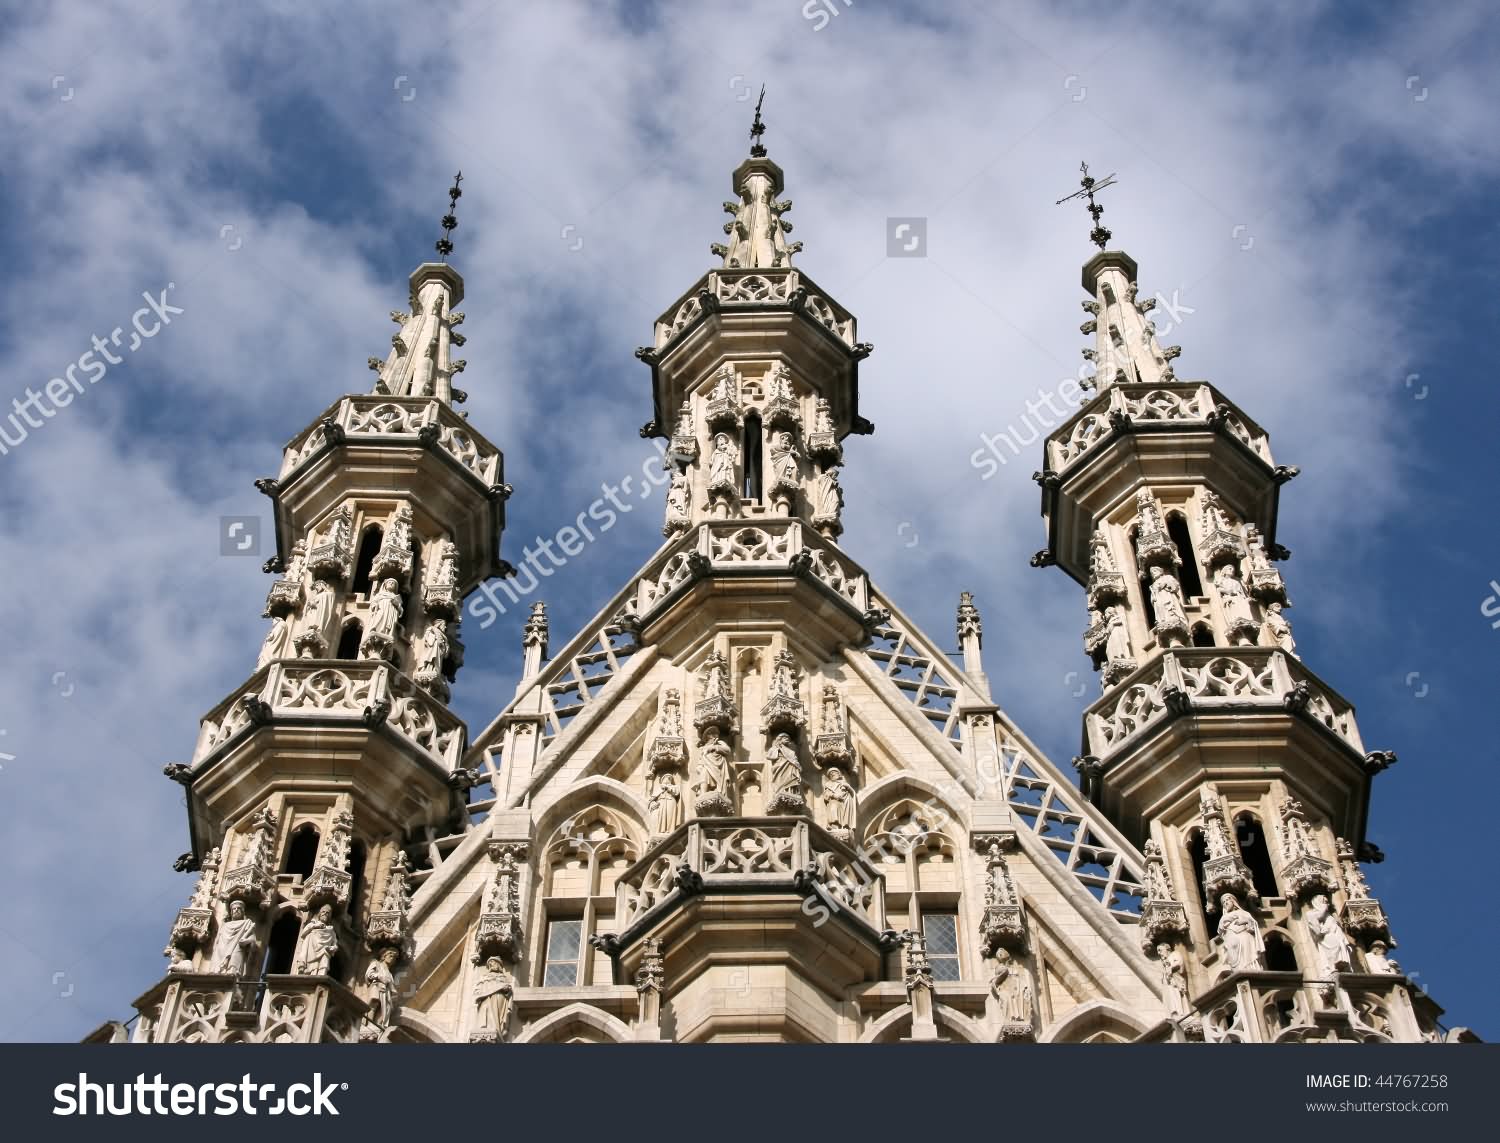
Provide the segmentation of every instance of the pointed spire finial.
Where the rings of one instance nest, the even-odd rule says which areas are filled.
[[[1081,189],[1056,201],[1056,205],[1078,198],[1087,198],[1087,209],[1093,220],[1094,225],[1089,239],[1103,251],[1113,233],[1099,223],[1104,208],[1095,201],[1094,194],[1116,183],[1114,172],[1097,181],[1089,175],[1087,163],[1083,162],[1080,167],[1082,174],[1080,185]]]
[[[435,244],[435,248],[444,262],[454,249],[451,239],[451,234],[458,224],[456,216],[456,204],[462,193],[461,189],[462,175],[460,170],[455,176],[453,185],[449,190],[450,203],[448,212],[443,216],[441,223],[444,233]]]
[[[755,110],[754,118],[750,133],[752,144],[750,150],[751,156],[757,158],[765,157],[767,153],[765,146],[761,140],[766,128],[761,115],[766,88],[763,84]]]

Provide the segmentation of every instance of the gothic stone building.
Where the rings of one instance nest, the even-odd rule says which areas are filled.
[[[1402,973],[1386,915],[1361,875],[1371,781],[1394,757],[1364,748],[1351,704],[1302,661],[1291,638],[1277,532],[1278,494],[1297,470],[1275,463],[1265,430],[1211,383],[1176,377],[1177,348],[1159,346],[1131,256],[1105,247],[1082,268],[1093,392],[1047,440],[1039,473],[1047,545],[1032,561],[1072,576],[1088,608],[1085,644],[1103,686],[1085,713],[1077,782],[1043,755],[993,700],[981,659],[981,617],[967,591],[957,606],[958,662],[912,623],[840,544],[844,449],[874,427],[859,414],[857,321],[794,262],[781,170],[758,143],[734,174],[718,263],[664,310],[645,349],[655,415],[645,432],[669,440],[665,543],[582,631],[555,650],[542,604],[532,606],[516,697],[475,736],[448,708],[465,597],[510,567],[499,557],[507,494],[500,450],[458,413],[463,279],[446,261],[421,264],[370,392],[339,396],[287,445],[277,477],[258,482],[273,503],[278,556],[264,614],[271,625],[251,675],[202,719],[191,761],[166,768],[187,789],[196,890],[170,927],[165,975],[137,1001],[136,1042],[968,1041],[1103,1042],[1423,1041],[1443,1038],[1439,1008]]]

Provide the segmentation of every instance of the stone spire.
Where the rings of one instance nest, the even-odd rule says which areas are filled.
[[[722,257],[724,268],[777,268],[791,265],[791,255],[801,250],[802,242],[787,243],[785,235],[794,228],[783,216],[791,210],[793,202],[776,198],[784,188],[783,171],[769,159],[761,139],[765,130],[760,111],[764,96],[763,87],[751,131],[751,155],[734,171],[731,186],[740,201],[725,200],[723,210],[734,217],[723,226],[729,242],[712,244],[711,252]]]
[[[1095,386],[1101,390],[1120,383],[1162,383],[1176,379],[1171,362],[1180,354],[1180,346],[1160,346],[1153,322],[1146,317],[1155,306],[1155,299],[1137,300],[1136,262],[1122,251],[1102,251],[1083,267],[1083,286],[1094,298],[1081,304],[1090,317],[1080,327],[1082,333],[1094,335],[1095,346],[1083,348],[1083,357],[1095,365]]]

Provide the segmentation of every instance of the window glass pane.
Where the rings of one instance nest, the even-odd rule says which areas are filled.
[[[956,914],[924,914],[922,918],[928,956],[939,955],[952,955],[957,953],[957,937]]]
[[[549,926],[545,968],[543,982],[544,986],[570,986],[577,984],[578,972],[578,960],[581,944],[581,920],[553,921]]]
[[[957,981],[961,979],[958,951],[957,914],[923,913],[922,923],[930,967],[935,981]]]

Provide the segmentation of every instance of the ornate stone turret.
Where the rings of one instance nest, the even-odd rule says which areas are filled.
[[[1288,555],[1275,540],[1279,490],[1298,470],[1274,463],[1266,433],[1212,385],[1176,376],[1177,347],[1161,347],[1149,317],[1155,302],[1139,295],[1135,260],[1107,244],[1094,194],[1103,188],[1084,174],[1099,252],[1084,265],[1086,358],[1096,366],[1095,394],[1049,437],[1039,481],[1049,545],[1034,563],[1059,566],[1086,588],[1089,619],[1084,645],[1100,674],[1103,695],[1085,712],[1082,756],[1089,795],[1148,855],[1148,896],[1142,916],[1143,947],[1162,962],[1163,982],[1182,1016],[1190,989],[1203,1015],[1201,1034],[1211,1039],[1289,1036],[1317,1010],[1350,1005],[1320,982],[1318,965],[1347,964],[1332,898],[1340,894],[1336,837],[1362,838],[1373,771],[1349,703],[1302,664],[1283,610],[1289,603],[1282,576],[1270,561]],[[1236,978],[1267,969],[1304,969],[1310,984],[1295,1006],[1280,995],[1269,1007]],[[1343,907],[1344,924],[1368,928],[1365,942],[1386,935],[1383,914],[1349,900]],[[1242,1035],[1224,1007],[1276,1012],[1282,1026]],[[1382,995],[1381,1008],[1408,1002]]]
[[[498,569],[504,497],[501,454],[451,407],[464,397],[451,384],[465,364],[450,353],[461,344],[463,278],[445,262],[431,262],[410,275],[410,310],[392,314],[400,328],[369,392],[340,397],[286,447],[278,476],[257,482],[272,501],[278,552],[266,569],[280,574],[265,603],[271,625],[249,678],[204,718],[191,764],[172,772],[188,789],[193,850],[206,855],[198,892],[173,929],[171,974],[141,1001],[155,1040],[290,1039],[357,1039],[363,1003],[354,988],[371,994],[383,1036],[391,1029],[393,971],[404,959],[409,839],[425,830],[445,829],[460,805],[465,726],[444,704],[463,655],[457,631],[460,601]],[[438,251],[446,257],[455,220],[451,205]],[[382,901],[368,887],[375,876],[388,886]]]

